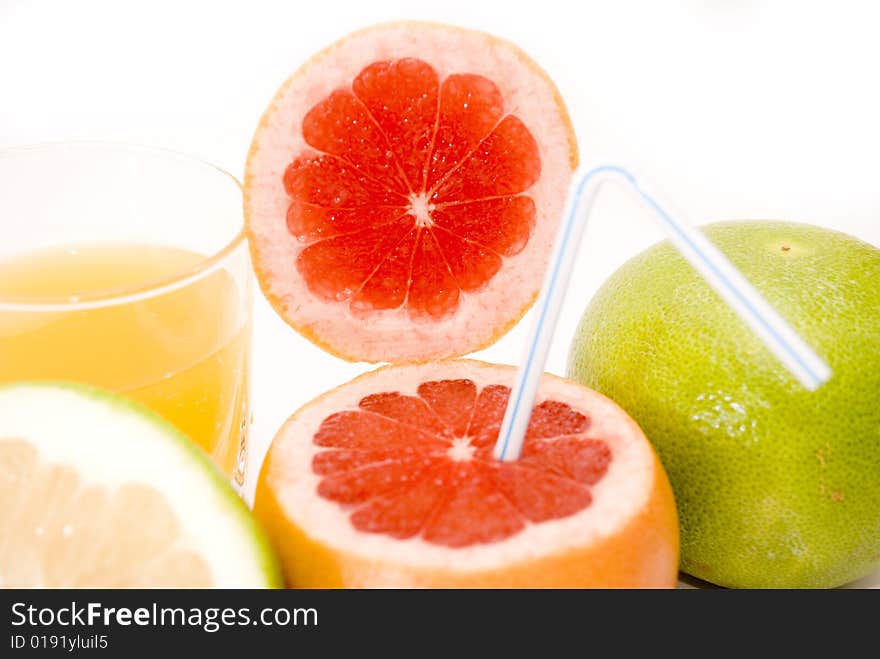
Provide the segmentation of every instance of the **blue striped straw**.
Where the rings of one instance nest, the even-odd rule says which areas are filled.
[[[550,346],[582,238],[593,203],[601,186],[610,181],[622,183],[647,207],[678,250],[762,340],[778,359],[807,390],[814,391],[831,377],[831,369],[791,327],[729,260],[698,230],[680,217],[671,215],[624,167],[605,165],[577,173],[566,206],[564,218],[536,306],[537,313],[509,401],[494,452],[496,459],[511,461],[519,458],[540,379],[543,374]]]

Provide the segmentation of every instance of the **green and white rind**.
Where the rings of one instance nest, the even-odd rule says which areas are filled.
[[[73,383],[24,382],[0,386],[0,437],[19,437],[33,444],[43,460],[68,465],[79,472],[84,481],[110,487],[133,482],[150,485],[163,494],[177,516],[188,547],[197,553],[209,565],[215,587],[279,587],[283,585],[278,564],[266,537],[245,505],[201,450],[181,433],[153,412],[137,404],[105,391]]]
[[[634,417],[656,448],[672,482],[680,515],[682,534],[682,570],[721,585],[745,587],[830,587],[852,581],[880,568],[880,250],[845,234],[803,224],[776,222],[727,222],[702,227],[706,236],[717,245],[834,369],[832,380],[815,393],[805,391],[667,241],[631,259],[606,281],[589,305],[575,335],[568,366],[569,376],[611,397]]]

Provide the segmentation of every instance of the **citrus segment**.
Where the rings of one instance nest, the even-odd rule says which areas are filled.
[[[264,586],[277,584],[274,559],[244,506],[196,447],[153,414],[121,399],[81,387],[32,384],[0,387],[0,587],[153,587]]]
[[[353,81],[352,88],[355,95],[361,102],[385,139],[400,169],[408,192],[424,189],[426,169],[437,127],[437,113],[439,89],[439,81],[436,71],[425,62],[412,58],[406,58],[401,60],[376,62],[366,67]]]
[[[504,117],[504,99],[498,87],[490,80],[482,76],[464,73],[449,75],[443,83],[436,130],[434,135],[432,159],[428,164],[427,188],[433,190],[453,168],[475,150],[478,145]]]
[[[491,457],[509,395],[513,368],[463,361],[381,369],[366,375],[309,404],[287,422],[274,441],[259,479],[255,507],[283,554],[288,580],[294,585],[318,586],[467,585],[537,586],[672,586],[677,572],[677,528],[671,495],[663,471],[637,427],[611,402],[576,384],[549,377],[543,381],[520,460],[502,463]],[[569,562],[574,554],[581,557],[576,568]]]
[[[570,124],[553,85],[517,48],[482,34],[431,24],[404,23],[380,26],[350,36],[311,60],[282,87],[255,135],[246,171],[245,212],[257,274],[265,293],[286,320],[321,345],[346,358],[374,361],[414,361],[468,352],[492,341],[519,317],[534,299],[576,156]]]
[[[508,116],[470,152],[465,154],[458,163],[439,179],[429,193],[429,200],[433,203],[472,201],[487,198],[523,193],[540,178],[541,164],[536,143],[532,135],[520,119],[514,116]]]
[[[428,382],[420,383],[417,389],[417,394],[448,427],[453,436],[464,436],[469,428],[473,414],[474,404],[477,398],[477,389],[473,381],[469,379],[459,379]]]
[[[432,216],[435,228],[446,231],[464,241],[468,241],[503,256],[514,256],[524,248],[534,228],[536,211],[534,203],[529,196],[516,196],[514,197],[501,197],[470,202],[442,204],[436,207]]]
[[[411,230],[410,224],[405,218],[395,223],[336,236],[309,245],[299,256],[299,267],[309,280],[311,292],[327,300],[347,300],[362,287],[395,247]]]

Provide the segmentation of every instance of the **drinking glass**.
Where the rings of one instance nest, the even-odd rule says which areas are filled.
[[[252,301],[252,283],[248,249],[242,229],[240,184],[232,175],[208,163],[168,151],[136,146],[90,143],[67,143],[0,150],[0,224],[5,239],[0,240],[0,383],[19,380],[72,381],[111,390],[151,408],[200,446],[235,484],[242,487],[246,470]]]

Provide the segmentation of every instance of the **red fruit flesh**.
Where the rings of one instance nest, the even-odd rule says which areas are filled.
[[[312,150],[296,155],[284,174],[284,187],[290,199],[286,223],[291,234],[306,244],[295,264],[312,293],[327,301],[347,302],[356,315],[403,307],[414,321],[445,319],[456,311],[462,293],[480,290],[502,268],[502,259],[517,254],[525,247],[534,229],[536,208],[526,191],[541,177],[541,162],[536,142],[526,126],[514,115],[506,114],[498,87],[489,79],[473,74],[451,74],[441,81],[433,68],[422,60],[406,59],[376,62],[363,69],[348,89],[338,89],[311,108],[302,122],[303,137]]]
[[[313,441],[324,449],[315,456],[311,469],[322,477],[317,493],[350,509],[350,522],[360,531],[385,534],[401,539],[419,536],[428,542],[453,548],[500,541],[521,531],[526,525],[569,516],[591,505],[591,487],[603,477],[613,456],[603,440],[584,436],[590,425],[589,419],[566,403],[549,400],[535,406],[521,458],[515,462],[499,462],[491,456],[509,395],[509,387],[489,385],[479,391],[471,380],[445,380],[420,384],[416,397],[393,392],[378,393],[362,398],[357,409],[335,413],[324,420]]]

